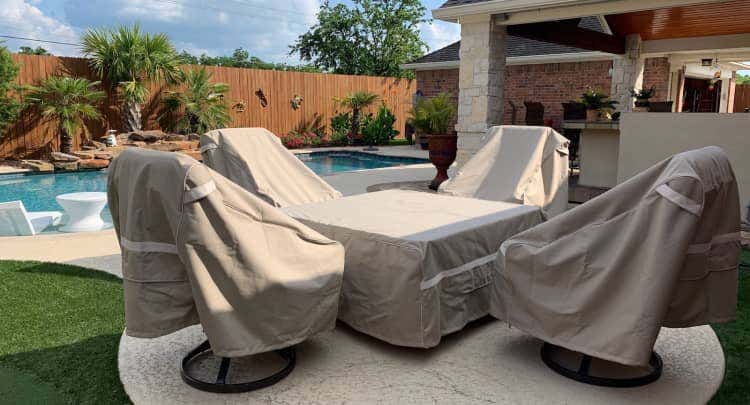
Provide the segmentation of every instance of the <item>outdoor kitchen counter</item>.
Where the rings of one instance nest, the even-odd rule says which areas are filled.
[[[620,133],[618,121],[601,121],[567,120],[561,125],[565,129],[581,129],[579,152],[580,160],[580,171],[579,184],[583,186],[605,188],[610,188],[617,184],[617,179]]]

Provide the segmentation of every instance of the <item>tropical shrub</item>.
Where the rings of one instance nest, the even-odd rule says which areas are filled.
[[[378,98],[377,94],[361,91],[352,93],[341,99],[335,99],[341,106],[351,110],[351,114],[350,137],[355,139],[359,138],[360,132],[360,119],[361,111],[374,103]]]
[[[606,111],[610,111],[614,110],[618,102],[614,100],[609,100],[609,95],[601,92],[596,91],[592,89],[589,89],[581,95],[580,103],[584,104],[587,110]]]
[[[49,120],[54,120],[58,121],[61,151],[68,153],[72,150],[73,138],[87,119],[99,119],[100,113],[95,105],[107,95],[103,92],[97,89],[101,82],[92,82],[87,79],[57,76],[50,76],[40,86],[31,88],[27,98],[30,104],[37,106],[42,116]]]
[[[115,29],[89,29],[82,37],[82,51],[90,60],[90,64],[95,73],[117,90],[123,103],[123,122],[125,130],[133,131],[142,129],[141,106],[148,98],[148,89],[146,85],[149,81],[163,81],[169,84],[175,84],[182,79],[179,57],[167,36],[163,34],[150,34],[141,32],[140,25],[136,24],[131,27],[120,26]]]
[[[324,123],[324,117],[318,113],[314,113],[313,117],[309,120],[303,120],[293,131],[300,133],[312,133],[320,137],[324,136],[326,127]]]
[[[231,121],[228,104],[224,97],[229,90],[229,86],[224,83],[212,83],[211,79],[213,74],[207,71],[204,66],[199,69],[188,71],[183,82],[184,90],[180,91],[165,91],[162,100],[163,106],[158,119],[161,126],[167,130],[184,134],[193,133],[201,134],[211,130],[226,127]]]
[[[417,132],[428,135],[445,135],[449,133],[449,127],[455,116],[457,108],[452,101],[450,93],[442,93],[432,98],[420,98],[409,114],[409,123],[414,127]]]
[[[23,107],[22,103],[14,97],[13,92],[18,89],[15,83],[19,69],[19,66],[13,62],[11,54],[6,47],[0,46],[0,138],[1,140],[6,129],[16,121]]]
[[[399,131],[394,129],[394,124],[396,120],[395,116],[387,107],[383,102],[378,110],[376,115],[366,120],[363,126],[362,132],[364,143],[368,145],[385,145],[399,134]]]

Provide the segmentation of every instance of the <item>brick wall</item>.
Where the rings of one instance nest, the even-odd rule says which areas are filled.
[[[645,60],[644,67],[643,89],[649,89],[652,85],[655,89],[655,93],[651,101],[667,101],[669,97],[669,90],[670,68],[669,59],[665,57],[661,57],[657,58],[649,58]]]
[[[517,124],[523,124],[525,115],[524,101],[533,101],[542,102],[545,106],[545,119],[552,119],[554,127],[559,128],[562,120],[562,107],[561,103],[577,99],[589,87],[609,93],[611,81],[609,77],[610,61],[598,61],[596,62],[585,62],[506,66],[505,103],[504,124],[512,124],[512,110],[509,103],[511,100],[517,107],[516,120]],[[445,91],[450,92],[457,100],[458,86],[458,68],[447,70],[417,71],[417,87],[427,98]]]

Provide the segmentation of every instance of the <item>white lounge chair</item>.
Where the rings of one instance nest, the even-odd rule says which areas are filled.
[[[62,212],[53,211],[27,212],[22,201],[15,201],[0,203],[0,236],[31,236],[41,232],[48,227],[54,225],[58,224],[62,216]]]

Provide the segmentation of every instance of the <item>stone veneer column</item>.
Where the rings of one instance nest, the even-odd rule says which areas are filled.
[[[633,111],[634,101],[630,93],[632,89],[639,89],[643,86],[644,66],[644,59],[641,55],[642,49],[642,41],[639,34],[633,34],[626,37],[626,54],[613,59],[613,65],[610,99],[618,101],[617,110],[624,112],[629,112]]]
[[[475,15],[460,18],[461,30],[458,112],[456,129],[458,133],[458,144],[457,165],[463,165],[481,146],[481,138],[489,127],[501,124],[503,117],[503,91],[505,71],[505,54],[506,28],[497,24],[493,15]]]

